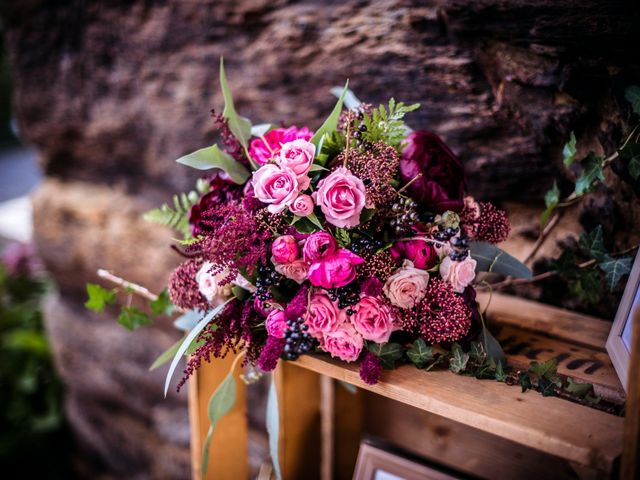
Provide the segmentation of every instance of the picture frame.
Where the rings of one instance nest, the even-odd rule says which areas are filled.
[[[429,464],[398,452],[392,448],[367,438],[361,443],[353,478],[353,480],[458,480],[462,478],[444,467]]]
[[[631,351],[632,328],[634,315],[635,311],[640,308],[640,250],[636,256],[622,297],[611,329],[606,344],[606,349],[610,357],[617,374],[626,392],[627,391]]]

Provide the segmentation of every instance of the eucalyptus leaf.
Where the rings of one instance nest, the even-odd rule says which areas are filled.
[[[470,245],[470,255],[477,263],[476,272],[493,272],[508,276],[519,278],[532,278],[532,271],[521,262],[494,245],[486,242],[472,242]]]
[[[156,359],[149,368],[149,371],[153,371],[171,360],[174,356],[180,347],[184,339],[180,339],[174,344],[156,358]]]
[[[174,326],[179,329],[183,331],[187,332],[193,329],[198,323],[200,319],[204,316],[206,312],[195,310],[190,310],[174,320]]]
[[[251,135],[255,137],[261,137],[271,130],[278,127],[270,123],[262,123],[264,124],[259,124],[251,126]]]
[[[249,171],[232,157],[218,148],[217,144],[209,147],[203,148],[182,157],[176,160],[180,164],[186,165],[199,170],[207,170],[215,168],[221,169],[228,174],[235,183],[242,184],[246,182],[250,175]]]
[[[320,154],[319,143],[324,136],[326,134],[335,131],[337,127],[339,117],[343,107],[344,99],[348,90],[348,79],[335,106],[330,115],[318,129],[310,140],[316,147],[316,152]]]
[[[207,411],[210,424],[203,447],[202,460],[202,472],[205,477],[208,466],[209,454],[209,446],[216,426],[220,419],[232,409],[235,403],[237,394],[236,391],[236,383],[234,377],[233,367],[232,369],[212,395],[209,401]]]
[[[347,89],[347,91],[344,97],[344,103],[347,108],[351,110],[354,110],[359,107],[362,103],[356,96],[351,89]],[[340,97],[344,88],[336,86],[336,87],[331,88],[330,92],[336,97]]]
[[[506,357],[504,352],[501,346],[498,341],[483,324],[481,333],[479,339],[483,346],[484,350],[489,358],[496,364],[506,364]]]
[[[220,60],[220,83],[225,103],[225,106],[223,112],[223,117],[227,119],[229,128],[236,138],[245,149],[247,148],[249,139],[251,138],[251,133],[252,127],[251,122],[247,119],[238,115],[235,109],[232,95],[229,88],[225,72],[223,57]]]
[[[267,400],[266,417],[266,424],[269,440],[269,448],[276,479],[281,480],[282,478],[279,461],[279,457],[278,453],[279,449],[279,410],[277,392],[275,385],[275,380],[272,374],[272,377]]]

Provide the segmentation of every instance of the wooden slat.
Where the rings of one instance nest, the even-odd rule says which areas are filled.
[[[621,480],[632,480],[640,478],[640,360],[640,307],[636,307],[633,320],[633,324],[630,365],[629,370],[628,397],[626,412],[624,434],[624,451],[621,470]]]
[[[237,400],[232,410],[220,420],[216,427],[209,449],[209,462],[206,477],[202,476],[201,466],[202,456],[202,446],[205,440],[209,426],[207,411],[208,403],[212,394],[228,373],[235,356],[231,354],[210,364],[203,365],[189,381],[189,407],[191,431],[192,480],[232,480],[248,478],[247,446],[248,438],[248,429],[246,413],[245,384],[237,380]]]
[[[519,388],[491,381],[479,381],[473,378],[455,375],[447,371],[437,371],[425,372],[417,370],[413,366],[405,365],[392,372],[385,372],[381,381],[372,387],[360,381],[357,365],[347,364],[322,356],[302,356],[295,365],[351,383],[359,387],[401,402],[530,447],[605,472],[610,471],[614,460],[620,455],[622,448],[622,418],[555,398],[543,397],[534,392],[522,393]]]
[[[605,345],[612,323],[594,317],[507,295],[493,293],[488,313],[490,323],[509,325],[543,333],[549,336],[567,341],[576,344],[598,349],[605,351]],[[478,301],[483,309],[489,298],[488,293],[478,293]]]

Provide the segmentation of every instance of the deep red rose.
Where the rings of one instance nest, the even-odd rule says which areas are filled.
[[[425,131],[414,131],[406,139],[400,162],[400,176],[402,181],[406,183],[415,178],[418,174],[422,173],[422,177],[418,178],[408,187],[409,194],[414,200],[434,213],[441,213],[448,210],[459,212],[463,207],[463,197],[466,185],[462,163],[458,158],[436,134]]]
[[[413,263],[416,268],[428,270],[434,266],[438,260],[438,255],[434,246],[422,240],[401,240],[394,243],[390,251],[391,255],[396,259],[407,259],[413,262]]]
[[[210,184],[210,191],[201,197],[199,201],[190,208],[189,213],[189,223],[192,235],[196,237],[209,229],[202,223],[202,216],[204,212],[214,207],[231,201],[240,199],[242,191],[240,186],[236,185],[227,174],[223,172],[215,173],[209,180]]]

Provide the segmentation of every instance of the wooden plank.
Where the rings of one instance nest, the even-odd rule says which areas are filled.
[[[605,400],[620,404],[624,402],[625,392],[609,356],[606,352],[590,347],[575,345],[566,341],[547,337],[540,334],[507,325],[499,327],[496,336],[508,357],[509,364],[517,368],[528,368],[532,361],[542,362],[554,358],[558,359],[558,373],[563,376],[571,378],[579,382],[593,384],[595,393]]]
[[[565,340],[572,343],[605,351],[605,345],[611,327],[611,323],[598,318],[508,295],[493,293],[488,312],[488,316],[490,324],[496,323],[504,325],[509,325],[543,333],[551,337]],[[483,309],[489,299],[489,294],[478,292],[478,301]]]
[[[543,397],[534,392],[522,393],[519,388],[492,381],[479,381],[473,378],[455,375],[447,371],[422,372],[408,365],[386,373],[377,385],[371,386],[364,384],[359,377],[357,365],[343,363],[324,356],[302,356],[295,365],[354,384],[359,387],[401,402],[521,444],[601,471],[610,471],[614,460],[620,455],[622,448],[622,418],[556,398]]]
[[[640,307],[637,307],[634,313],[629,373],[628,392],[624,432],[624,450],[621,469],[621,480],[634,480],[640,478],[640,363]]]
[[[209,426],[207,411],[208,404],[210,397],[217,387],[227,375],[236,356],[230,354],[223,359],[219,359],[200,368],[194,377],[189,380],[189,400],[191,439],[192,479],[197,480],[231,480],[248,478],[247,446],[248,438],[248,429],[246,413],[245,384],[237,379],[237,400],[232,410],[222,418],[216,427],[209,449],[209,462],[207,474],[203,477],[201,470],[202,448]]]
[[[336,381],[335,396],[335,437],[334,441],[335,449],[335,459],[334,480],[352,480],[359,449],[360,441],[362,437],[366,413],[363,399],[366,392],[362,390],[351,393]],[[390,423],[396,421],[392,415],[387,417],[377,417],[374,421],[386,423]]]

